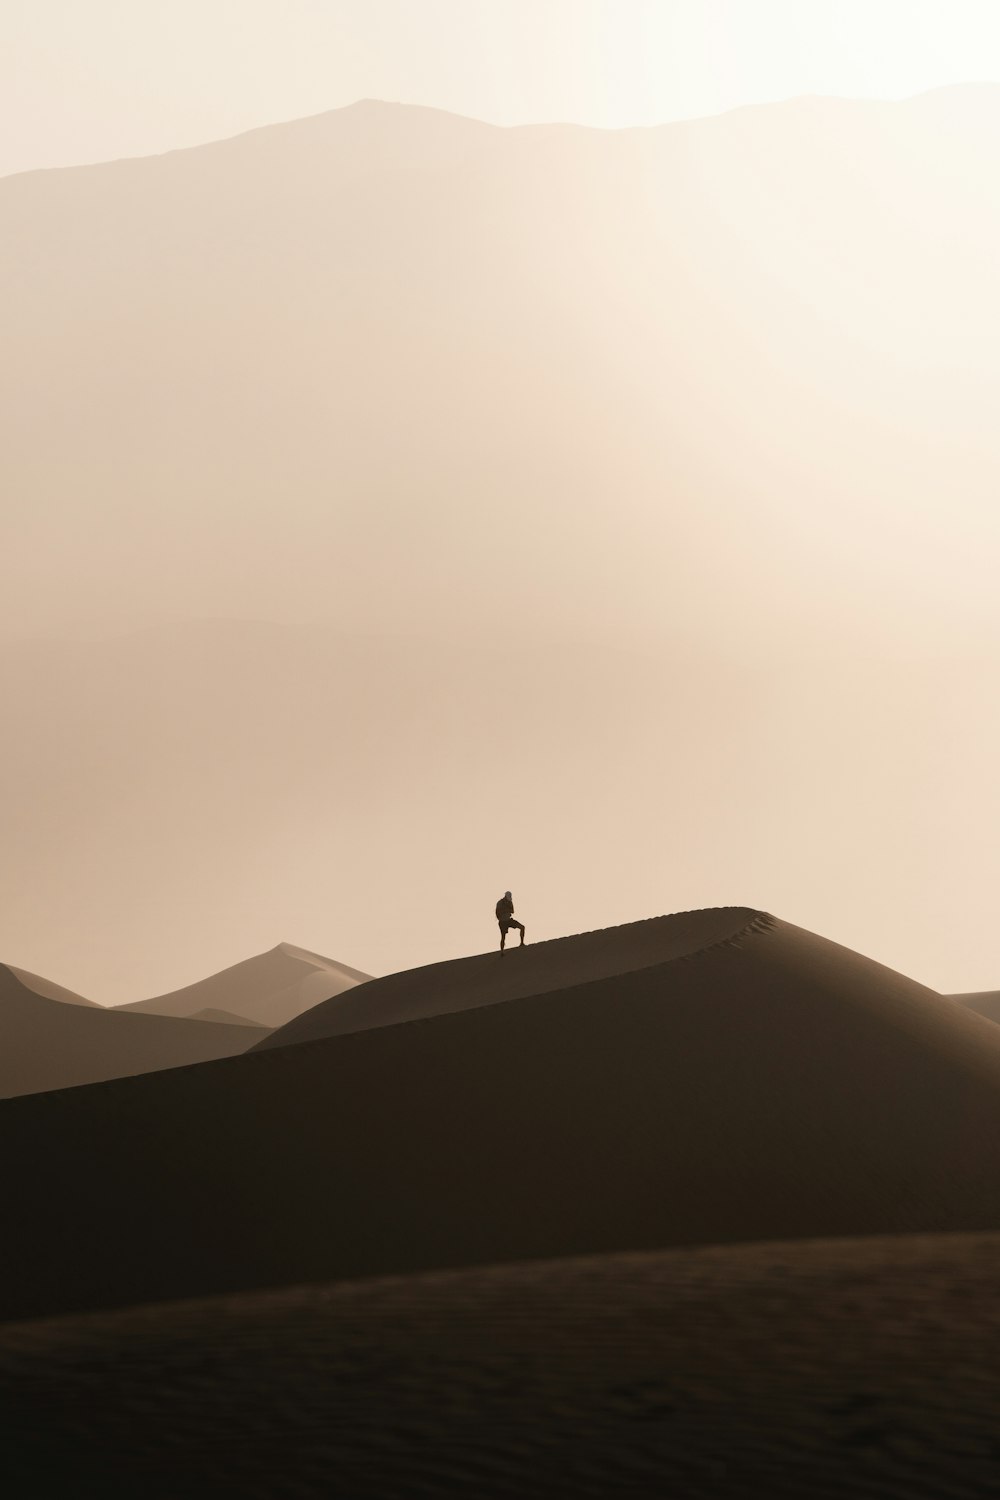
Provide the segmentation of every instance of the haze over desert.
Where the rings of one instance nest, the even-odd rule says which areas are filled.
[[[172,6],[39,0],[0,13],[0,476],[4,585],[0,593],[0,1470],[14,1499],[640,1496],[972,1499],[1000,1493],[1000,924],[1000,508],[1000,20],[986,0],[710,0],[174,0]]]
[[[5,782],[20,789],[5,814],[11,874],[0,931],[11,960],[113,1004],[171,990],[286,939],[382,973],[482,945],[474,891],[516,881],[551,936],[660,910],[751,899],[950,992],[990,989],[1000,966],[992,916],[1000,861],[996,827],[997,465],[989,392],[999,379],[993,269],[1000,242],[992,205],[1000,162],[1000,85],[979,84],[894,103],[802,99],[649,130],[512,129],[377,101],[156,158],[0,179],[6,314],[3,469],[15,506],[7,531],[0,690],[18,730],[0,749]]]

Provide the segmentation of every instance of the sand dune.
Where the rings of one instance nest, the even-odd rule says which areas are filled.
[[[95,1008],[100,1008],[97,1002],[84,997],[48,979],[12,965],[6,965],[7,970],[27,989],[41,996],[63,1003]]]
[[[667,917],[607,934],[627,954],[633,939],[681,956],[563,989],[551,988],[560,968],[550,956],[549,992],[151,1076],[0,1104],[0,1163],[7,1219],[0,1315],[15,1316],[289,1283],[516,1259],[759,1239],[1000,1227],[1000,1031],[980,1017],[848,950],[758,913],[736,930],[731,911],[711,918]],[[528,954],[471,960],[484,974]],[[569,970],[577,939],[551,945]],[[704,920],[709,945],[692,952],[692,929]]]
[[[23,982],[19,972],[0,964],[0,1098],[56,1090],[236,1055],[260,1038],[260,1028],[250,1023],[240,1026],[153,1016],[124,1016],[95,1004],[67,1004],[34,990]]]
[[[194,1013],[189,1019],[225,1024],[233,1024],[247,1027],[251,1027],[261,1030],[266,1029],[259,1023],[225,1010],[210,1007]]]
[[[283,1025],[305,1009],[368,980],[368,975],[330,959],[283,942],[274,948],[240,962],[201,981],[163,995],[117,1007],[124,1011],[136,1011],[189,1018],[206,1010],[224,1010],[251,1022],[270,1027]]]
[[[954,995],[950,997],[970,1010],[996,1022],[1000,1022],[1000,990],[991,992],[977,992]]]
[[[178,1497],[200,1476],[197,1493],[254,1497],[523,1496],[846,1496],[939,1500],[995,1494],[1000,1393],[995,1352],[1000,1332],[1000,1236],[914,1237],[766,1245],[520,1264],[134,1309],[126,1312],[8,1326],[0,1331],[0,1389],[6,1420],[4,1471],[18,1494]]]
[[[610,928],[520,947],[514,933],[512,949],[429,965],[370,981],[362,990],[334,997],[302,1014],[259,1043],[259,1047],[282,1046],[484,1006],[544,993],[618,975],[687,956],[716,943],[734,941],[769,923],[770,919],[745,907],[707,909]]]

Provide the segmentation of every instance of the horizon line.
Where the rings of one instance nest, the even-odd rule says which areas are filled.
[[[367,107],[443,115],[459,121],[506,133],[524,130],[570,130],[603,135],[664,130],[718,120],[737,114],[811,103],[894,106],[907,104],[936,95],[974,89],[1000,89],[1000,79],[969,79],[964,81],[937,85],[895,98],[885,96],[805,93],[737,104],[703,114],[666,119],[652,123],[616,126],[598,125],[566,119],[520,122],[505,124],[441,106],[418,102],[362,96],[347,103],[304,115],[272,120],[238,130],[230,134],[156,151],[53,165],[20,168],[0,175],[0,184],[24,176],[120,165],[124,163],[160,160],[166,157],[228,144],[265,131],[288,128]]]

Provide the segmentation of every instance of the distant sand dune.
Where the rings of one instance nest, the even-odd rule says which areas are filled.
[[[236,1055],[260,1038],[260,1028],[251,1024],[240,1026],[154,1016],[126,1016],[91,1003],[64,1003],[24,984],[20,972],[0,964],[0,1094],[2,1098],[66,1088]]]
[[[4,1470],[15,1494],[175,1497],[185,1495],[404,1497],[652,1496],[703,1497],[863,1497],[868,1500],[944,1500],[996,1494],[1000,1391],[995,1369],[1000,1327],[1000,1236],[912,1237],[784,1244],[530,1263],[141,1308],[121,1313],[7,1326],[0,1331],[0,1394],[6,1419]]]
[[[260,1023],[249,1020],[245,1017],[239,1016],[231,1012],[214,1008],[206,1008],[193,1014],[189,1019],[251,1027],[258,1030],[265,1030]]]
[[[275,948],[240,962],[205,979],[170,993],[116,1007],[120,1010],[189,1017],[207,1009],[227,1011],[267,1027],[281,1026],[312,1005],[366,981],[370,976],[321,955],[281,942]]]
[[[47,979],[12,965],[6,965],[9,972],[28,990],[52,1000],[92,1008],[101,1008],[99,1004]]]
[[[0,1105],[0,1168],[6,1215],[0,1316],[28,1315],[237,1289],[506,1260],[744,1240],[1000,1228],[1000,1030],[974,1014],[857,954],[760,913],[749,922],[732,913],[670,917],[605,934],[627,964],[632,940],[684,955],[563,989],[552,988],[593,935],[549,945],[547,993],[155,1075]],[[466,960],[473,1002],[476,979],[529,954]],[[706,947],[691,952],[694,927],[703,925]]]
[[[949,997],[972,1011],[985,1017],[995,1022],[1000,1022],[1000,990],[991,992],[976,992],[953,995]]]

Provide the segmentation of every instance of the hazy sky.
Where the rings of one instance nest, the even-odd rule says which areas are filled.
[[[325,111],[368,97],[431,105],[505,124],[567,120],[608,127],[655,123],[808,93],[897,98],[952,82],[1000,79],[1000,7],[995,0],[3,0],[0,4],[0,173],[152,153],[223,137],[263,124]]]
[[[957,91],[887,108],[800,104],[666,133],[501,133],[427,113],[368,108],[170,161],[4,182],[0,210],[5,356],[0,372],[6,587],[0,599],[0,698],[16,731],[0,739],[0,956],[98,998],[129,999],[171,988],[285,938],[379,973],[490,943],[496,891],[515,888],[536,938],[719,901],[761,905],[933,983],[956,991],[999,984],[1000,784],[997,402],[1000,398],[1000,88]],[[374,98],[426,104],[497,122],[655,123],[810,93],[897,99],[963,80],[1000,80],[1000,0],[157,0],[0,0],[0,172],[154,153]],[[171,627],[97,646],[71,638],[78,622]],[[243,620],[205,643],[203,617]]]

